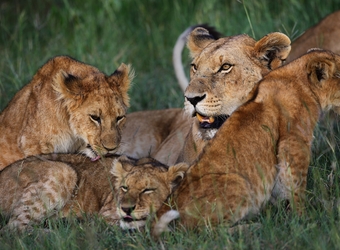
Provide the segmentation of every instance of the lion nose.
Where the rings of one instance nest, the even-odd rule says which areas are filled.
[[[121,208],[127,215],[131,215],[131,214],[134,210],[136,206],[132,206],[128,207],[121,207]]]
[[[199,96],[193,97],[192,98],[186,97],[187,100],[195,107],[196,107],[197,103],[203,100],[206,96],[205,93],[203,96]]]
[[[108,151],[109,152],[115,151],[114,150],[118,147],[114,146],[110,147],[103,145],[104,149]]]

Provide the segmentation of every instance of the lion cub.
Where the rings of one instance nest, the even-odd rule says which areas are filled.
[[[33,156],[17,162],[4,169],[0,174],[0,211],[10,218],[6,228],[22,231],[43,220],[53,215],[65,217],[71,214],[81,218],[83,214],[97,214],[110,224],[120,223],[122,229],[131,229],[140,227],[144,225],[148,216],[159,208],[166,199],[175,186],[183,177],[188,165],[180,164],[168,168],[154,160],[150,158],[138,160],[131,160],[124,156],[107,157],[95,162],[81,155],[61,154],[51,154],[53,155]]]
[[[288,199],[292,207],[300,213],[304,211],[304,201],[307,175],[311,154],[311,146],[313,138],[313,132],[321,111],[332,109],[338,113],[340,112],[340,56],[327,51],[313,50],[287,65],[270,72],[259,84],[252,95],[250,101],[238,108],[222,126],[215,136],[208,144],[198,159],[188,170],[185,177],[173,194],[171,200],[178,213],[167,205],[163,205],[156,215],[161,218],[154,230],[154,234],[158,235],[166,229],[166,224],[179,215],[181,223],[188,227],[195,227],[206,223],[216,224],[222,222],[233,223],[251,214],[258,213],[263,205],[273,196],[274,199]]]
[[[66,56],[58,56],[51,59],[40,68],[29,83],[18,92],[0,115],[0,151],[0,170],[16,161],[32,155],[55,153],[69,153],[80,152],[95,160],[108,153],[115,153],[121,140],[121,131],[125,121],[126,112],[129,105],[128,89],[133,78],[133,72],[128,65],[122,64],[113,74],[107,76],[94,67]]]

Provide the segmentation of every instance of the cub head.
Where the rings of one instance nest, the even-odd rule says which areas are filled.
[[[117,210],[120,217],[120,226],[124,229],[129,229],[138,228],[144,226],[148,217],[157,211],[173,190],[183,178],[188,167],[188,165],[184,163],[180,163],[174,166],[168,167],[150,158],[145,158],[135,162],[131,161],[124,156],[114,160],[112,167],[111,172],[116,178],[115,187],[117,191],[116,198],[117,206]]]
[[[55,75],[53,88],[57,92],[58,98],[61,104],[61,108],[65,114],[65,119],[68,123],[72,131],[73,135],[80,143],[80,151],[95,161],[102,155],[115,152],[121,140],[121,130],[123,126],[127,109],[129,105],[128,91],[130,83],[133,78],[133,73],[130,72],[130,67],[122,63],[119,68],[112,74],[108,76],[98,71],[88,70],[88,73],[81,76],[76,76],[61,70]]]
[[[295,61],[303,69],[307,69],[307,73],[309,80],[311,88],[316,95],[319,100],[320,105],[322,109],[326,111],[331,109],[340,115],[340,56],[330,51],[323,50],[319,49],[312,49],[306,54]]]
[[[229,37],[221,38],[217,40],[213,38],[205,28],[198,27],[189,34],[187,45],[193,58],[191,66],[190,75],[191,80],[185,92],[185,110],[188,115],[197,117],[194,125],[198,131],[198,136],[204,139],[211,139],[217,130],[222,124],[237,108],[248,100],[251,92],[259,80],[270,71],[282,65],[290,51],[290,39],[285,35],[281,33],[270,33],[258,41],[255,40],[246,35],[241,35]]]

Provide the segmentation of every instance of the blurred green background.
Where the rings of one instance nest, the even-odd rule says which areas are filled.
[[[131,98],[131,111],[147,109],[156,109],[172,107],[181,107],[183,103],[183,96],[177,84],[171,62],[172,58],[172,49],[178,36],[189,26],[194,24],[207,23],[214,26],[225,35],[233,35],[245,33],[257,39],[270,32],[277,31],[284,32],[293,40],[305,30],[317,22],[326,15],[340,8],[340,0],[316,0],[312,1],[302,0],[249,0],[245,1],[229,0],[139,0],[107,0],[103,1],[83,0],[2,0],[0,4],[0,109],[1,111],[18,89],[29,81],[38,68],[50,58],[57,55],[69,55],[79,60],[95,66],[108,75],[122,62],[131,64],[136,72],[136,76],[133,87],[130,92]],[[182,56],[188,63],[188,58],[186,50]]]

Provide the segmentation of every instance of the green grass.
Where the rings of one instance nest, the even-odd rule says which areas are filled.
[[[175,107],[181,107],[183,103],[183,95],[176,81],[171,63],[172,49],[179,34],[190,25],[201,23],[209,23],[226,35],[246,33],[257,39],[270,32],[277,31],[284,32],[293,40],[305,30],[316,23],[324,16],[340,8],[340,0],[285,0],[249,0],[245,1],[199,0],[143,0],[139,1],[125,0],[86,1],[80,0],[46,0],[38,1],[3,0],[0,4],[0,110],[2,110],[13,96],[24,84],[28,83],[38,68],[53,56],[65,54],[95,66],[107,74],[112,73],[122,62],[132,64],[136,72],[136,77],[130,93],[131,99],[131,111]],[[339,151],[338,146],[339,128],[336,120],[326,118],[320,125],[315,133],[314,154],[309,173],[307,213],[303,219],[285,212],[283,207],[275,207],[268,205],[260,215],[251,222],[260,222],[262,226],[258,229],[252,227],[247,231],[230,234],[226,227],[204,228],[200,234],[176,227],[175,232],[164,236],[161,244],[152,240],[147,232],[124,232],[116,227],[109,227],[99,219],[88,219],[83,222],[51,220],[51,233],[46,233],[38,229],[28,234],[18,235],[7,232],[0,237],[0,249],[160,249],[219,249],[224,248],[243,249],[335,249],[340,245],[339,214]],[[186,58],[186,68],[190,62]],[[6,223],[3,217],[1,223]]]

